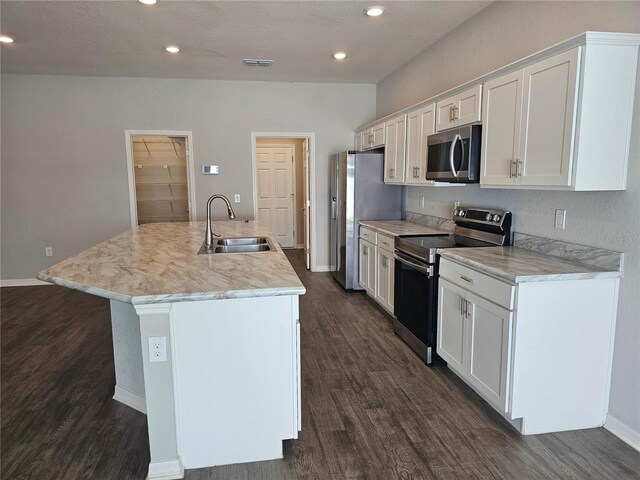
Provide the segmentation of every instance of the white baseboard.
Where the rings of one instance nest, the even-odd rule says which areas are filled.
[[[24,279],[10,279],[0,280],[0,287],[9,287],[30,286],[35,286],[52,285],[51,283],[42,281],[35,278],[26,278]]]
[[[627,425],[611,415],[607,415],[604,427],[606,429],[636,450],[640,451],[640,432],[634,430]]]
[[[147,477],[145,478],[148,480],[169,480],[182,479],[184,476],[184,467],[181,461],[180,457],[177,458],[179,459],[171,461],[150,463]]]
[[[138,411],[146,415],[146,399],[143,397],[127,390],[116,385],[114,392],[113,399]]]
[[[312,270],[312,272],[328,272],[333,270],[331,266],[327,265],[316,265]]]

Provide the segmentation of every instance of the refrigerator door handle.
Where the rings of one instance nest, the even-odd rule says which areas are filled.
[[[331,219],[335,220],[336,218],[337,220],[337,199],[336,197],[332,197],[331,202]]]

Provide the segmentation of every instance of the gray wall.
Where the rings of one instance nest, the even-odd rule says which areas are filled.
[[[609,414],[640,433],[640,239],[640,88],[637,89],[627,191],[620,192],[582,193],[485,189],[474,186],[444,188],[406,187],[406,208],[410,211],[447,217],[451,215],[454,200],[469,204],[510,208],[513,212],[517,231],[625,252],[624,273],[620,289]],[[382,81],[377,90],[377,112],[379,117],[406,107],[587,30],[640,32],[640,3],[596,2],[592,3],[556,2],[500,2],[490,6]],[[555,208],[567,208],[566,231],[553,229]],[[425,196],[425,209],[419,206],[419,196]],[[606,345],[592,345],[585,348],[606,348]],[[541,346],[541,354],[553,355]]]
[[[240,219],[253,216],[250,132],[315,132],[317,217],[318,227],[314,237],[318,266],[328,265],[328,177],[330,155],[352,147],[354,126],[364,123],[375,116],[375,85],[290,83],[25,75],[4,74],[1,85],[1,148],[2,164],[1,205],[2,279],[31,278],[41,269],[130,228],[125,139],[125,129],[192,131],[196,178],[197,213],[200,219],[204,218],[206,200],[211,193],[241,194],[242,203],[234,207]],[[220,176],[205,176],[198,173],[202,164],[220,164]],[[44,256],[44,246],[53,246],[53,258]],[[215,213],[223,219],[224,209],[219,205]]]

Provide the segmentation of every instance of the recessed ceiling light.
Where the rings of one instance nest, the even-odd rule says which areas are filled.
[[[380,6],[372,6],[364,10],[364,13],[369,16],[376,17],[382,15],[385,9],[384,7]]]
[[[181,49],[177,46],[171,45],[164,47],[167,52],[172,53],[178,53],[180,50]]]
[[[141,3],[147,5],[153,5],[157,3],[157,0],[137,0]]]
[[[0,42],[5,43],[13,43],[14,41],[14,39],[10,37],[6,36],[0,36]]]
[[[343,52],[337,52],[333,54],[332,57],[337,60],[341,60],[346,58],[347,54]]]

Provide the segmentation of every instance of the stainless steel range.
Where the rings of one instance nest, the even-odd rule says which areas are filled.
[[[435,353],[437,316],[438,278],[439,249],[450,248],[491,247],[511,244],[511,213],[503,210],[471,207],[459,207],[454,211],[453,218],[456,225],[453,233],[410,237],[397,237],[395,244],[395,274],[394,331],[430,366],[437,357]]]

